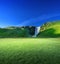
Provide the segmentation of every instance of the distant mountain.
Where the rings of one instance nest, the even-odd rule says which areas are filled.
[[[54,22],[48,22],[42,25],[41,27],[41,31],[38,35],[38,37],[60,37],[60,21],[56,21]]]

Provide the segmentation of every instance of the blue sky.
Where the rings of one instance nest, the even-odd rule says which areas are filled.
[[[60,20],[60,0],[0,0],[0,27],[9,26],[18,26],[27,25],[31,26],[32,25],[36,26],[41,25],[45,22],[50,21],[55,21]]]

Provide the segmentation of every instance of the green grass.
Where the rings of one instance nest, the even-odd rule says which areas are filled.
[[[57,22],[51,22],[50,25],[46,25],[44,26],[45,30],[44,30],[38,34],[38,37],[45,37],[43,38],[48,37],[46,38],[50,37],[48,38],[52,37],[56,37],[54,38],[59,37],[60,37],[60,20],[59,22],[55,21]]]
[[[1,38],[0,41],[0,64],[60,64],[60,38],[3,38],[5,39]]]

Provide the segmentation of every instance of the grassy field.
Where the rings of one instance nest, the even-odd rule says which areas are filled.
[[[1,38],[0,41],[0,64],[60,64],[60,38],[44,38],[46,39],[42,38],[3,38],[5,39]]]

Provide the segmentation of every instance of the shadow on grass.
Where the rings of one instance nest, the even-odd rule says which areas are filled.
[[[49,29],[48,29],[38,34],[38,37],[41,38],[59,38],[60,36],[60,34],[55,34],[55,30],[51,28]]]

